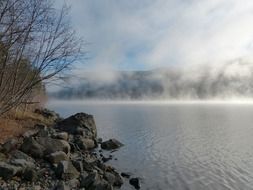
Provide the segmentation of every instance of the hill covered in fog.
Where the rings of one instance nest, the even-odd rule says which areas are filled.
[[[242,98],[253,98],[253,64],[242,60],[237,60],[226,64],[213,66],[208,65],[204,65],[193,67],[159,69],[148,71],[123,71],[115,73],[114,74],[113,80],[107,81],[103,80],[103,75],[107,74],[102,72],[96,73],[87,73],[79,79],[77,84],[74,82],[69,86],[51,94],[52,97],[60,99],[137,99],[211,99],[215,98],[220,99],[226,99],[239,97]]]

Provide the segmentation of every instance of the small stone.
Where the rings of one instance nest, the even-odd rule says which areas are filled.
[[[110,150],[117,149],[123,146],[123,144],[117,140],[115,139],[111,139],[107,141],[106,141],[101,144],[101,148],[103,149]]]
[[[136,189],[140,189],[140,187],[141,187],[139,178],[131,178],[129,181],[130,184]]]
[[[121,176],[126,178],[130,178],[131,174],[129,173],[123,172],[122,171]]]

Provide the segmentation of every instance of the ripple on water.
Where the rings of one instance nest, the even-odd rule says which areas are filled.
[[[115,137],[127,145],[114,154],[118,161],[112,162],[116,167],[123,171],[128,171],[144,178],[142,185],[143,189],[150,189],[163,190],[167,189],[178,190],[217,190],[249,190],[253,189],[253,119],[252,115],[253,111],[253,105],[205,104],[197,105],[199,104],[168,104],[164,105],[160,104],[144,105],[140,104],[136,105],[119,104],[115,105],[105,104],[102,106],[87,103],[85,104],[75,104],[73,107],[68,104],[59,104],[55,107],[51,104],[51,108],[55,109],[65,115],[75,112],[82,111],[95,115],[98,130],[101,136],[105,138]],[[132,188],[127,185],[122,188],[128,190]]]

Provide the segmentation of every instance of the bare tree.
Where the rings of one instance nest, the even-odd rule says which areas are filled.
[[[68,15],[69,7],[63,6],[60,11],[55,9],[51,0],[2,0],[0,3],[0,115],[24,103],[31,101],[36,90],[42,86],[44,82],[57,77],[72,65],[82,54],[81,48],[82,44],[82,40],[77,37],[75,32],[71,27]]]

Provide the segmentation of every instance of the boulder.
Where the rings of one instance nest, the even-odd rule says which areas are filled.
[[[37,158],[42,158],[44,155],[45,148],[41,145],[32,137],[27,137],[29,138],[25,138],[23,144],[21,146],[21,150],[26,153],[31,155],[32,157]]]
[[[10,151],[10,155],[11,159],[23,159],[30,162],[35,163],[35,160],[34,159],[23,152],[19,150],[15,150],[11,152]]]
[[[57,166],[56,170],[55,172],[57,177],[61,179],[68,180],[73,179],[79,177],[79,173],[80,174],[76,169],[71,162],[72,161],[61,161]]]
[[[125,145],[122,144],[122,143],[115,139],[111,139],[102,143],[101,144],[101,148],[103,149],[110,150],[117,149]]]
[[[21,167],[23,171],[24,170],[27,168],[35,168],[35,164],[32,162],[30,162],[24,159],[12,159],[11,161],[10,159],[10,164],[14,165],[15,166]]]
[[[88,138],[95,139],[97,135],[96,125],[94,120],[93,116],[85,113],[78,113],[69,117],[59,122],[58,121],[57,128],[74,135],[79,134],[83,135],[83,136]]]
[[[51,164],[58,164],[59,162],[68,160],[69,158],[66,153],[65,153],[62,151],[58,151],[53,153],[52,152],[49,156],[48,154],[48,159]]]
[[[19,167],[14,166],[10,164],[4,162],[0,162],[0,177],[1,177],[6,180],[10,179],[14,176],[19,172],[21,171],[21,168]]]
[[[48,137],[37,137],[36,140],[40,146],[44,147],[44,154],[49,155],[47,154],[53,153],[58,151],[62,151],[69,155],[70,151],[70,146],[68,142],[64,140],[55,139]]]

